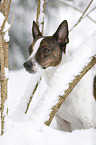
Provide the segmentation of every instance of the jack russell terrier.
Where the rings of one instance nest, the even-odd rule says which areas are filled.
[[[69,32],[68,31],[68,24],[66,20],[59,25],[59,26],[57,30],[53,35],[54,36],[43,36],[38,27],[36,23],[34,21],[33,24],[32,30],[33,38],[34,38],[33,42],[28,49],[29,55],[30,55],[28,59],[25,61],[24,66],[25,68],[28,72],[33,74],[34,73],[43,71],[45,76],[45,79],[47,83],[49,82],[58,66],[60,66],[63,59],[63,63],[68,60],[65,58],[67,57],[66,52],[66,46],[69,41],[68,36]],[[56,116],[57,125],[60,130],[69,131],[71,131],[75,129],[80,129],[85,128],[96,127],[96,121],[92,121],[92,124],[90,124],[84,125],[84,123],[80,118],[74,117],[74,110],[72,114],[72,108],[76,110],[76,106],[77,107],[81,110],[83,110],[79,112],[85,111],[77,104],[80,104],[80,99],[82,99],[81,95],[85,95],[83,90],[85,89],[86,95],[87,97],[87,94],[89,98],[90,90],[89,92],[87,91],[86,90],[87,85],[90,84],[90,78],[89,80],[85,78],[87,80],[82,79],[76,87],[70,94],[68,98],[66,98],[66,99],[57,113]],[[91,87],[93,89],[92,94],[93,92],[92,98],[95,103],[96,97],[96,76],[91,79],[93,79],[92,81],[93,83]],[[71,109],[70,111],[69,98],[71,101]],[[76,98],[75,101],[72,101],[72,98]],[[87,114],[85,115],[87,122]],[[82,103],[81,107],[83,105]],[[87,106],[86,106],[84,107],[89,107]],[[67,113],[66,111],[67,108]]]

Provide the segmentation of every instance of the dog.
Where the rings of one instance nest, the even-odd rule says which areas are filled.
[[[66,46],[69,42],[69,37],[68,39],[69,33],[68,28],[68,24],[66,20],[64,20],[59,26],[56,31],[52,36],[43,36],[38,27],[36,23],[33,21],[32,33],[33,35],[33,42],[28,49],[29,55],[30,55],[28,59],[25,61],[24,66],[26,70],[28,72],[33,74],[39,72],[43,74],[41,75],[44,75],[47,85],[48,84],[57,68],[63,63],[63,64],[67,61],[68,57],[66,53]],[[82,92],[84,92],[84,90],[86,90],[87,85],[90,84],[90,78],[88,81],[87,77],[91,74],[90,73],[84,78],[86,79],[82,79],[75,89],[74,89],[66,99],[62,105],[59,110],[56,114],[56,120],[58,129],[66,131],[71,131],[75,129],[80,129],[87,128],[96,127],[96,121],[91,120],[91,117],[90,120],[92,121],[88,121],[87,115],[84,116],[80,115],[80,117],[77,117],[76,113],[80,112],[79,110],[81,109],[82,111]],[[91,78],[92,82],[91,87],[93,90],[92,101],[93,101],[95,106],[96,106],[95,102],[96,98],[96,76]],[[83,96],[83,100],[86,105],[88,101],[86,97],[84,98]],[[88,91],[85,91],[86,92],[86,96],[89,96]],[[86,115],[86,110],[85,113]],[[79,89],[79,93],[78,91]]]

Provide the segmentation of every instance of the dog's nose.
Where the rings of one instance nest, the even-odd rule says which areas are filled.
[[[31,61],[26,61],[23,65],[27,70],[31,70],[29,69],[33,67],[33,65]]]

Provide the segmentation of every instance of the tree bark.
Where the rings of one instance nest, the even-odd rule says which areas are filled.
[[[38,0],[37,14],[36,22],[37,22],[39,28],[43,35],[44,22],[44,18],[45,8],[45,0]]]
[[[2,5],[2,9],[1,9],[5,18],[1,27],[0,34],[0,51],[1,57],[0,55],[1,61],[1,135],[5,134],[4,133],[4,127],[5,119],[8,114],[8,107],[6,103],[7,102],[8,88],[8,79],[6,75],[6,70],[8,74],[9,62],[9,42],[5,42],[4,38],[4,34],[5,34],[3,31],[6,21],[8,21],[8,17],[11,3],[11,0],[9,0],[9,3],[8,0],[4,0]]]

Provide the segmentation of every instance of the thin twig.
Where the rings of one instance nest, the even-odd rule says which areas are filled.
[[[8,18],[9,13],[11,4],[11,0],[9,0],[7,11],[7,13],[3,22],[2,27],[1,25],[1,30],[0,31],[2,32],[4,28],[6,22]]]
[[[27,102],[27,107],[25,113],[26,115],[29,108],[30,104],[35,93],[40,82],[41,81],[37,82],[37,83],[34,89],[30,98],[29,99],[28,104]],[[40,78],[40,80],[41,80],[41,79]]]
[[[57,0],[60,2],[66,5],[71,7],[72,8],[73,8],[78,11],[82,13],[84,12],[79,8],[72,4],[66,1],[61,0]],[[89,19],[95,23],[96,23],[96,21],[89,16],[88,15],[90,14],[86,15]]]
[[[6,32],[9,31],[13,23],[14,19],[14,14],[11,22],[11,23],[9,27],[4,33],[4,36]]]
[[[0,10],[1,12],[4,2],[4,0],[1,0]]]
[[[80,74],[81,75],[77,75],[73,81],[69,84],[69,87],[66,91],[65,89],[65,94],[63,96],[59,96],[59,102],[54,106],[53,107],[51,112],[49,116],[50,116],[49,120],[44,123],[49,126],[51,123],[57,111],[58,111],[62,104],[68,96],[72,91],[74,88],[86,73],[96,64],[96,55],[94,55],[90,63],[84,68]]]
[[[80,23],[83,17],[89,8],[93,1],[93,0],[90,1],[90,2],[81,16],[76,24],[71,28],[70,32]]]
[[[95,7],[87,13],[83,19],[86,17],[96,9],[96,7]],[[94,22],[96,23],[95,19]],[[90,16],[90,18],[91,18],[91,17]],[[93,20],[93,19],[92,18],[92,20]]]

